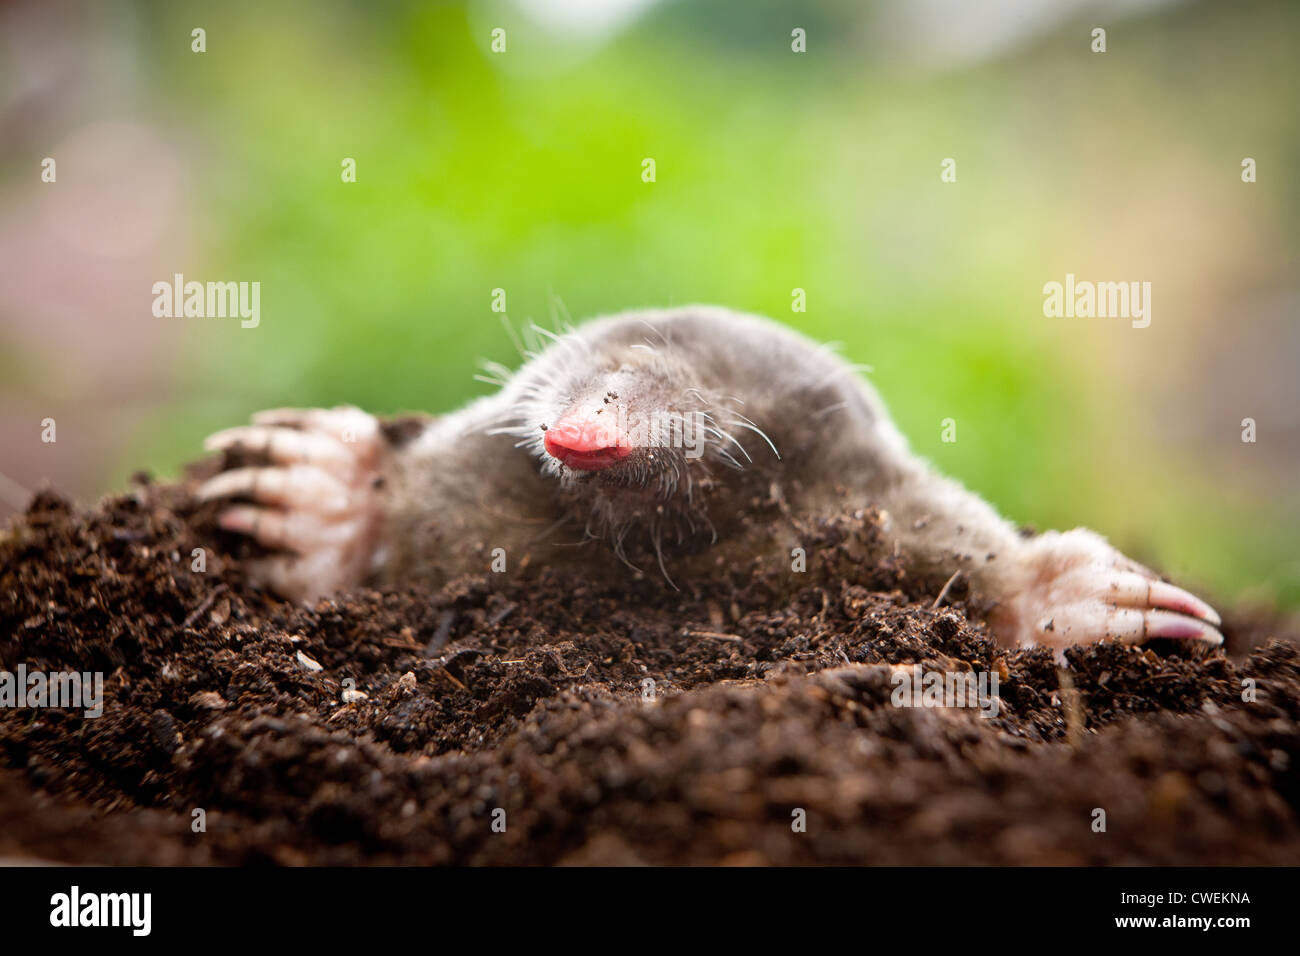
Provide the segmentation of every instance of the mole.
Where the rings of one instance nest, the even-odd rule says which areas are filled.
[[[984,500],[914,455],[871,384],[836,351],[772,320],[708,305],[624,312],[552,334],[514,371],[488,363],[499,389],[447,415],[390,423],[352,407],[269,410],[207,439],[207,449],[231,452],[244,460],[204,482],[200,497],[230,499],[217,518],[221,528],[249,536],[268,550],[248,568],[253,582],[301,603],[361,586],[424,579],[439,584],[465,574],[486,572],[496,557],[518,572],[565,564],[599,576],[657,577],[665,587],[762,556],[784,563],[800,544],[796,519],[876,509],[883,541],[920,574],[950,584],[959,575],[989,601],[988,628],[1005,647],[1047,645],[1060,657],[1065,647],[1108,639],[1134,645],[1162,637],[1202,649],[1223,644],[1220,617],[1208,604],[1129,559],[1089,529],[1024,535]]]

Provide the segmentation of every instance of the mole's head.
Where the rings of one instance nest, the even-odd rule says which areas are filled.
[[[503,395],[510,404],[498,432],[510,434],[538,460],[543,473],[571,503],[573,515],[594,536],[607,537],[621,554],[627,531],[641,525],[656,551],[663,539],[711,529],[707,500],[721,488],[735,487],[756,474],[755,458],[767,467],[780,460],[777,450],[760,427],[744,415],[745,404],[736,383],[718,372],[712,357],[678,327],[670,334],[662,327],[631,318],[597,324],[554,338],[554,344],[526,364],[506,384]]]

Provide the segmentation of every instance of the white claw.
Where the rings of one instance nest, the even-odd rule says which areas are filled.
[[[284,408],[257,412],[252,417],[253,424],[261,426],[280,426],[316,432],[335,438],[346,444],[366,445],[374,440],[379,430],[378,421],[372,416],[352,406],[340,406],[332,409],[304,409]]]
[[[1218,627],[1222,620],[1212,607],[1186,590],[1154,578],[1131,572],[1114,572],[1110,579],[1108,587],[1108,599],[1117,606],[1161,608],[1203,620]]]
[[[1145,612],[1144,633],[1143,639],[1164,638],[1197,641],[1213,646],[1219,646],[1223,644],[1224,639],[1221,633],[1213,626],[1205,621],[1172,611],[1156,609]]]
[[[339,474],[349,471],[356,457],[341,442],[328,435],[282,427],[255,425],[227,429],[209,436],[205,441],[205,448],[210,451],[237,450],[265,455],[273,462],[281,464],[313,464]]]
[[[258,503],[306,508],[324,514],[346,512],[349,508],[349,498],[346,487],[337,479],[320,469],[309,465],[295,465],[283,468],[263,467],[244,467],[220,473],[204,483],[198,490],[200,500],[234,496],[248,497]]]
[[[1154,580],[1149,583],[1148,602],[1153,606],[1179,612],[1206,621],[1218,628],[1222,623],[1221,617],[1210,605],[1189,592],[1166,582]]]
[[[379,543],[381,516],[376,479],[380,473],[382,445],[378,420],[353,407],[330,409],[279,409],[255,414],[252,424],[215,433],[205,442],[209,450],[236,449],[266,456],[273,464],[268,467],[243,467],[220,473],[202,484],[197,495],[203,500],[236,497],[253,503],[234,503],[219,513],[217,523],[224,529],[249,536],[265,547],[279,552],[249,563],[251,579],[286,597],[306,602],[364,581]]]
[[[1133,645],[1157,638],[1192,641],[1211,646],[1222,646],[1221,619],[1212,607],[1189,592],[1161,580],[1105,543],[1103,539],[1090,532],[1078,530],[1066,533],[1046,533],[1027,545],[1022,561],[1026,576],[1007,597],[994,622],[1003,637],[1021,644],[1043,643],[1059,648],[1108,638]]]
[[[222,511],[217,520],[219,526],[226,530],[248,535],[269,549],[285,549],[304,554],[323,548],[344,546],[356,537],[360,529],[358,519],[327,521],[312,512],[278,510],[246,505],[235,505]]]

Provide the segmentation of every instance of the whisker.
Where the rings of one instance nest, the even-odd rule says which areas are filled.
[[[745,467],[728,452],[724,449],[719,447],[715,449],[715,453],[723,459],[731,467],[738,471],[743,471]]]
[[[720,437],[724,437],[736,445],[742,454],[752,463],[752,459],[744,447],[734,436],[722,429],[715,419],[709,413],[703,413],[703,417],[711,423],[712,428],[705,431],[712,431]]]
[[[576,354],[570,343],[563,337],[534,323],[530,323],[530,328],[534,331],[566,349],[571,354]]]
[[[695,393],[694,394],[698,401],[706,407],[711,407],[711,404],[698,387],[691,386],[683,390],[683,394]]]
[[[657,336],[665,347],[670,347],[670,343],[661,330],[652,325],[646,319],[639,319],[640,323],[648,328],[656,336]]]
[[[874,367],[863,363],[848,363],[840,370],[824,381],[833,381],[844,375],[851,373],[866,373],[870,374],[874,373]]]
[[[503,364],[492,360],[483,359],[480,363],[480,367],[486,371],[491,373],[500,375],[504,379],[510,379],[513,375],[513,371]]]
[[[740,420],[731,420],[729,424],[748,429],[761,437],[770,447],[779,460],[780,454],[776,447],[766,433],[752,422],[743,416],[739,416]]]
[[[656,523],[653,533],[652,539],[658,562],[659,568],[664,578],[673,590],[680,590],[673,581],[666,568],[663,555],[660,539],[660,528]]]
[[[527,354],[522,341],[505,313],[501,313],[500,318],[503,326],[509,338],[521,357],[526,357]]]
[[[571,316],[561,297],[548,288],[548,295],[551,307],[553,324],[559,326],[559,324],[556,320],[558,313],[562,312],[565,324],[568,326],[568,330],[572,332],[572,321]]]

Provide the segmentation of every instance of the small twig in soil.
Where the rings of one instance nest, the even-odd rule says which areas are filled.
[[[737,636],[711,631],[688,631],[685,633],[690,637],[703,637],[718,640],[736,643],[743,643],[743,638]]]
[[[409,637],[405,639],[392,637],[386,637],[381,642],[384,646],[404,649],[407,650],[413,650],[419,647],[418,643],[414,639]]]
[[[497,611],[488,619],[487,624],[490,626],[495,626],[503,621],[517,608],[517,604],[512,602]]]
[[[1076,747],[1082,736],[1085,722],[1080,693],[1074,684],[1071,674],[1064,668],[1058,667],[1057,672],[1066,725],[1067,740],[1072,747]]]
[[[447,609],[442,613],[435,633],[426,646],[424,655],[431,657],[439,653],[447,641],[457,616],[456,609]]]
[[[462,690],[468,692],[467,686],[444,668],[440,668],[438,673],[440,673]]]
[[[216,586],[209,594],[185,619],[180,626],[183,628],[188,628],[204,613],[211,609],[218,597],[228,589],[227,585],[223,583]]]
[[[947,581],[936,598],[932,605],[932,609],[936,609],[943,605],[947,598],[953,586],[963,574],[962,570],[958,568]]]

